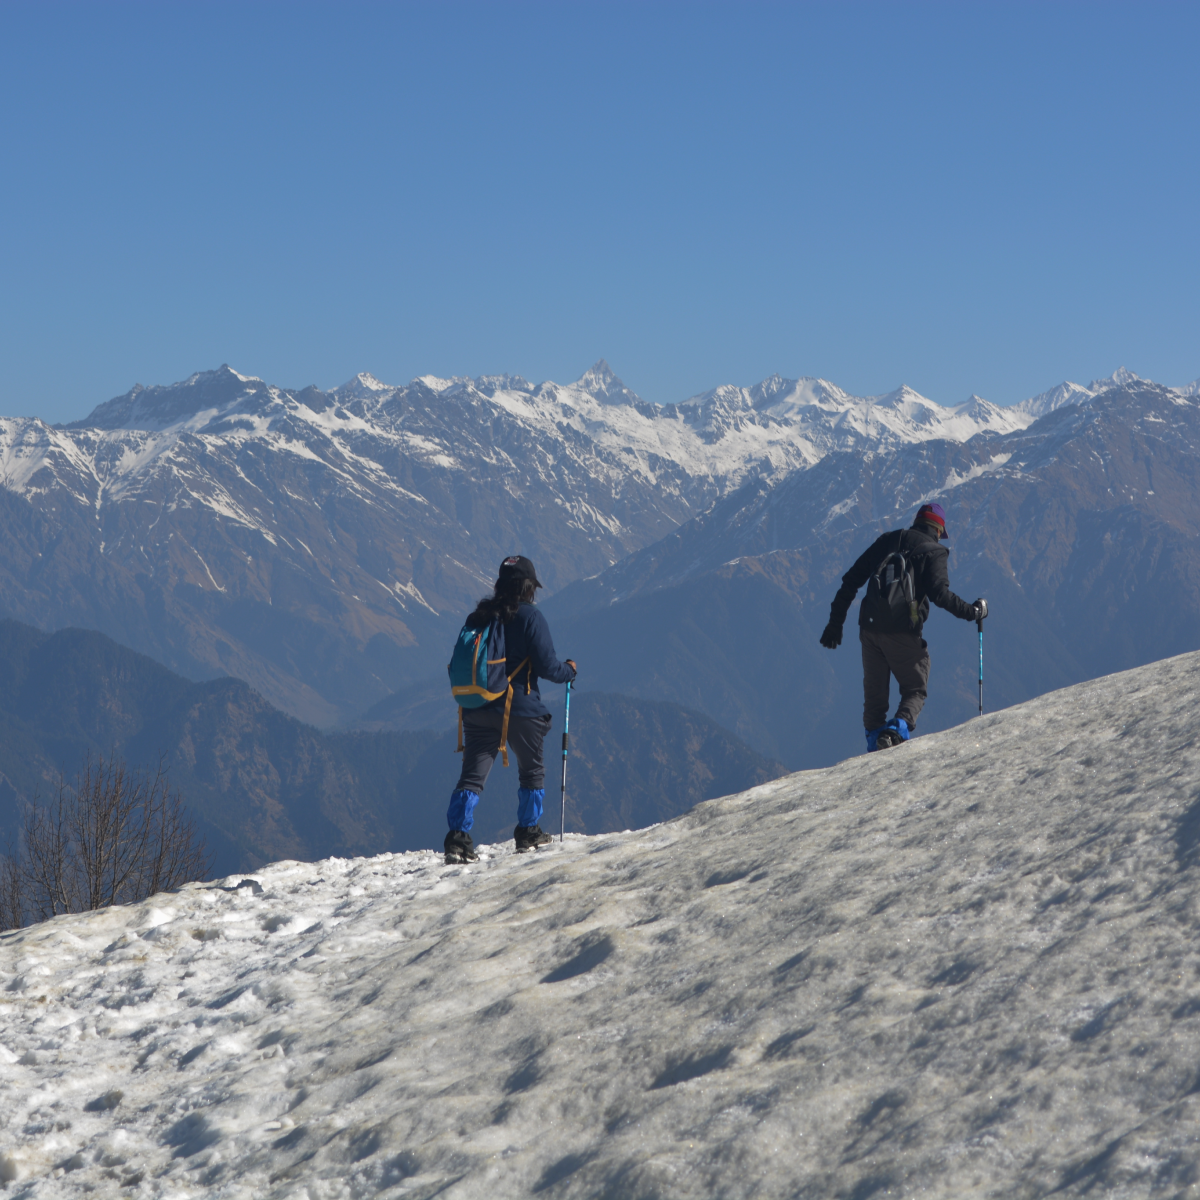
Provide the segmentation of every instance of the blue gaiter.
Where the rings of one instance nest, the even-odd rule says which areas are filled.
[[[476,793],[465,789],[459,789],[452,794],[447,812],[447,820],[450,830],[469,832],[473,825],[473,812],[480,798]]]
[[[543,814],[544,788],[535,789],[519,788],[518,793],[519,802],[518,807],[518,825],[526,828],[538,825]]]

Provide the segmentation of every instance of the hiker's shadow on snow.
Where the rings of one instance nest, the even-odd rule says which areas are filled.
[[[1178,820],[1174,837],[1176,845],[1176,861],[1180,870],[1185,870],[1200,861],[1200,798],[1197,798]]]

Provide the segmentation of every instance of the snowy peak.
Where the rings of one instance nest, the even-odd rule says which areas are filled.
[[[1067,406],[1087,403],[1102,392],[1140,382],[1148,382],[1121,366],[1108,378],[1094,380],[1086,386],[1065,380],[1056,387],[1013,406],[1013,411],[1027,414],[1034,420]]]
[[[352,398],[367,397],[375,398],[385,393],[393,392],[395,388],[380,381],[368,372],[360,372],[336,390],[339,394]]]
[[[643,402],[637,394],[631,391],[613,371],[605,360],[601,359],[582,375],[573,386],[606,404],[619,405],[639,404]]]
[[[620,382],[605,359],[601,358],[576,381],[576,386],[588,391],[604,391],[614,382]]]
[[[494,396],[498,393],[510,393],[522,395],[529,395],[535,390],[533,385],[521,375],[504,374],[495,375],[485,375],[476,378],[471,384],[475,391],[489,398]]]
[[[431,374],[415,377],[412,382],[423,386],[438,394],[470,382],[469,378],[464,376],[458,376],[447,378],[439,377]]]
[[[1084,403],[1092,398],[1094,394],[1093,390],[1072,382],[1065,381],[1056,387],[1013,406],[1014,410],[1026,413],[1033,419],[1037,419],[1063,407],[1076,404]]]
[[[271,390],[262,380],[252,376],[244,376],[224,364],[216,370],[195,373],[184,381],[170,385],[147,387],[136,385],[127,393],[101,404],[83,419],[66,425],[67,429],[130,429],[157,431],[188,423],[191,419],[203,415],[207,418],[226,411],[254,397],[266,397]]]
[[[1109,377],[1098,380],[1093,380],[1089,387],[1093,394],[1097,394],[1115,387],[1122,387],[1141,381],[1141,377],[1121,366]]]
[[[890,393],[867,398],[873,403],[881,407],[887,407],[899,409],[906,407],[915,407],[933,409],[940,407],[933,401],[922,395],[906,385],[902,385]]]
[[[795,416],[806,410],[819,409],[830,411],[845,405],[849,398],[845,392],[825,380],[813,377],[803,377],[793,380],[785,379],[776,374],[750,388],[748,392],[751,404],[757,410],[782,420]]]
[[[955,407],[952,411],[956,420],[970,422],[991,430],[1007,432],[1024,427],[1026,423],[1022,415],[1014,414],[1012,410],[1003,408],[973,393],[966,402]]]

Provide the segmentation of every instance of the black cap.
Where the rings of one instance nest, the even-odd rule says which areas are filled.
[[[527,557],[516,555],[507,557],[500,566],[498,576],[499,581],[526,579],[532,580],[537,588],[543,587],[537,577],[533,563]]]

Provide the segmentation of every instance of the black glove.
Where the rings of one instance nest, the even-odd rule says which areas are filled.
[[[975,615],[974,618],[979,623],[988,616],[988,607],[986,599],[980,598],[974,604]]]
[[[825,628],[820,638],[820,644],[824,647],[830,649],[835,649],[841,644],[843,635],[843,629],[842,625],[831,620]]]

